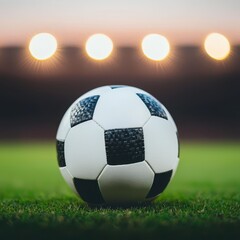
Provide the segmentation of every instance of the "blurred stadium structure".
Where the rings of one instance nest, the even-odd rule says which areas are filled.
[[[138,48],[122,47],[116,49],[110,58],[102,62],[93,61],[87,57],[84,50],[74,47],[62,47],[55,58],[45,62],[38,62],[30,58],[25,48],[17,47],[6,47],[0,49],[0,95],[1,105],[0,130],[1,134],[0,139],[53,139],[62,116],[66,110],[74,100],[85,92],[99,86],[120,84],[136,86],[149,92],[159,99],[169,110],[177,124],[181,138],[199,138],[203,139],[210,138],[218,139],[223,138],[240,139],[240,71],[239,46],[234,47],[229,58],[222,62],[218,62],[208,57],[200,47],[192,46],[175,47],[169,58],[162,62],[156,63],[145,58]]]

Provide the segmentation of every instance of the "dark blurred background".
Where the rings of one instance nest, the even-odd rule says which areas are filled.
[[[74,100],[87,91],[99,86],[111,84],[125,84],[142,88],[157,97],[169,110],[176,122],[181,138],[194,139],[220,139],[224,138],[233,139],[240,139],[240,18],[240,0],[184,0],[180,1],[172,0],[165,1],[153,0],[124,0],[120,1],[104,0],[99,1],[91,0],[20,0],[0,0],[0,100],[1,104],[0,117],[0,140],[9,139],[54,139],[60,121],[65,111]],[[29,41],[36,33],[47,32],[52,34],[57,38],[59,48],[53,58],[46,61],[38,61],[31,57],[28,50]],[[167,37],[171,46],[170,56],[163,61],[155,62],[148,59],[142,53],[140,44],[143,37],[151,33],[157,33]],[[114,46],[113,54],[107,59],[103,61],[93,61],[86,55],[84,47],[88,37],[96,33],[104,33],[112,39]],[[203,47],[204,40],[208,34],[214,32],[219,32],[228,38],[231,45],[231,52],[228,58],[221,61],[214,60],[207,55]]]
[[[1,104],[0,127],[1,139],[54,139],[60,121],[65,111],[76,98],[93,88],[105,85],[121,84],[134,86],[144,89],[159,99],[169,110],[176,122],[181,138],[219,139],[223,138],[236,139],[240,138],[240,47],[238,46],[233,47],[230,57],[224,61],[216,61],[207,56],[201,47],[191,46],[182,46],[175,48],[171,56],[165,61],[158,63],[146,59],[137,47],[118,47],[111,58],[100,62],[90,60],[86,55],[84,50],[76,47],[62,47],[57,56],[50,62],[40,62],[29,57],[26,48],[16,47],[0,47],[0,100]]]

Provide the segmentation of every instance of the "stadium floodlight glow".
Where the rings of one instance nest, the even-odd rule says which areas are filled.
[[[156,61],[160,61],[165,59],[169,54],[170,50],[170,46],[169,42],[166,37],[163,36],[158,34],[149,34],[143,38],[141,46],[142,46],[142,50],[145,56],[150,59]]]
[[[111,54],[113,50],[113,43],[111,39],[107,36],[103,34],[95,34],[91,36],[90,36],[87,41],[85,47],[87,53],[92,59],[97,60],[103,60],[109,57]]]
[[[210,57],[216,60],[223,60],[227,58],[230,53],[231,49],[230,44],[228,40],[224,35],[217,33],[212,33],[208,35],[205,40],[204,45],[205,50]]]
[[[32,37],[29,44],[29,50],[31,54],[35,59],[40,60],[44,60],[48,59],[54,55],[56,51],[58,46],[56,38],[52,35],[48,33],[40,33]]]

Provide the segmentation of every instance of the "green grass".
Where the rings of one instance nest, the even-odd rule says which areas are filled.
[[[149,205],[121,209],[101,208],[90,208],[74,195],[65,183],[60,174],[57,165],[54,143],[0,143],[0,239],[8,238],[59,239],[67,238],[78,239],[89,239],[93,238],[100,239],[169,239],[175,238],[182,239],[235,239],[239,239],[240,231],[240,142],[220,142],[194,143],[186,142],[181,145],[181,158],[178,170],[173,180],[165,191],[156,201]]]

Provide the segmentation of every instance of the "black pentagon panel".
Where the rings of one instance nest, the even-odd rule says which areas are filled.
[[[119,165],[135,163],[139,162],[144,161],[145,155],[144,141],[143,130],[142,128],[125,128],[123,129],[119,129],[105,130],[105,144],[107,157],[107,161],[109,165]]]
[[[65,160],[64,149],[64,142],[60,141],[57,140],[56,144],[57,154],[57,158],[59,167],[63,167],[66,166]]]
[[[137,93],[137,94],[144,103],[149,110],[151,115],[154,116],[160,117],[166,119],[166,120],[168,119],[166,113],[162,107],[161,104],[160,104],[153,98],[152,97],[145,94]]]
[[[164,190],[168,184],[171,178],[172,174],[172,170],[169,171],[155,174],[153,183],[151,188],[147,196],[147,198],[151,198],[155,197],[164,191]]]
[[[113,89],[123,88],[127,86],[121,85],[114,85],[110,86],[111,88],[111,89],[115,90]]]
[[[73,127],[81,123],[92,119],[97,102],[100,96],[99,95],[95,95],[84,99],[80,101],[72,108],[71,113],[70,119],[71,127]]]
[[[101,193],[99,188],[98,181],[96,180],[88,180],[84,179],[74,178],[73,180],[76,190],[82,199],[86,202],[92,204],[103,204],[104,202],[104,200]]]

